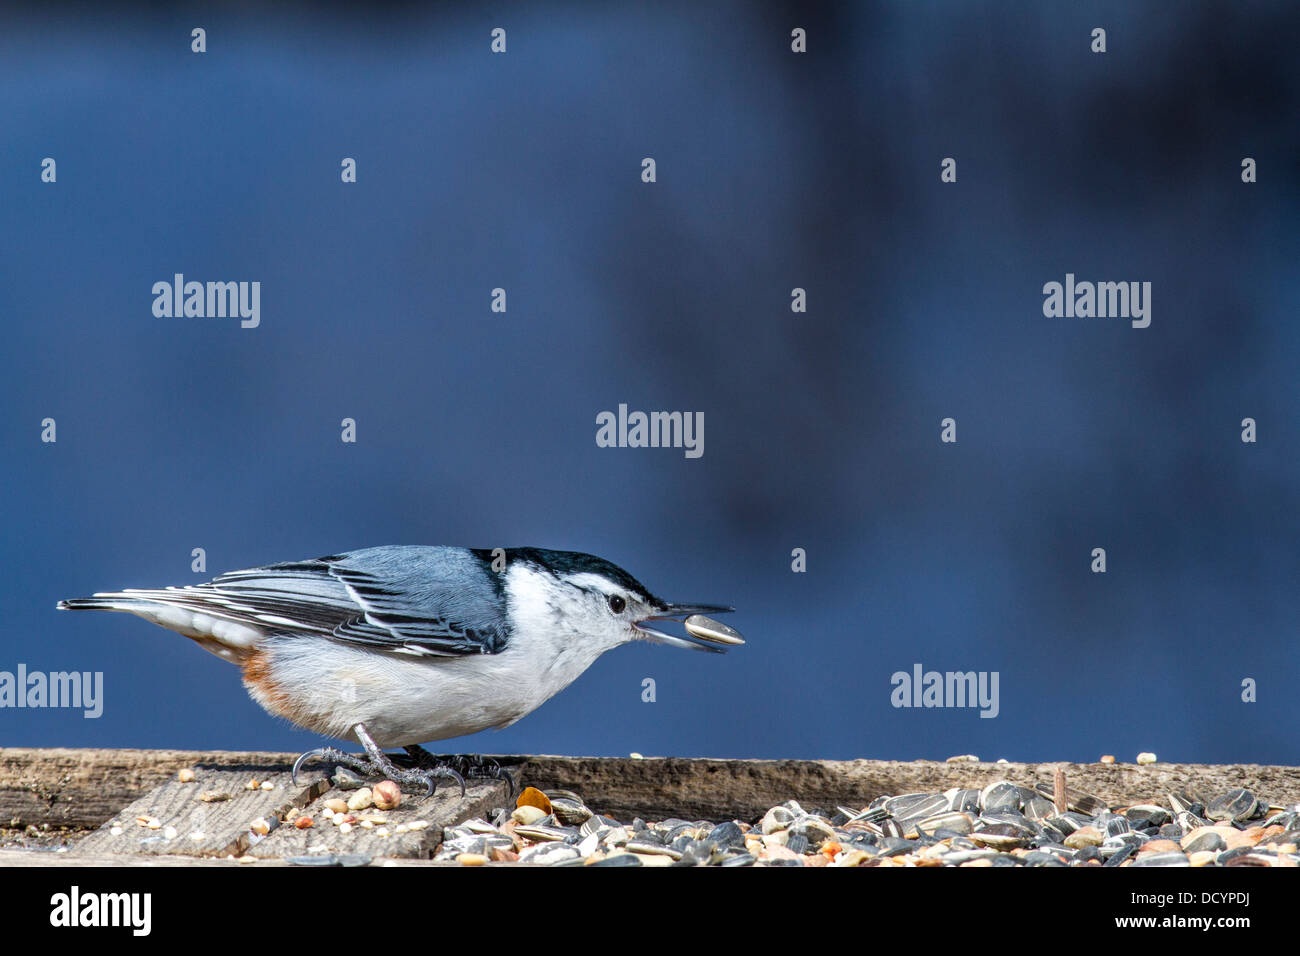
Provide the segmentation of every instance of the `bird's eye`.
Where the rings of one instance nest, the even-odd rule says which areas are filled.
[[[608,598],[608,605],[615,614],[621,614],[626,608],[626,601],[621,595],[610,595]]]

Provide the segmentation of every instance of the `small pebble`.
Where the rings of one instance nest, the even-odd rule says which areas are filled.
[[[330,779],[332,784],[338,789],[345,791],[354,791],[364,786],[364,780],[348,768],[339,766]]]

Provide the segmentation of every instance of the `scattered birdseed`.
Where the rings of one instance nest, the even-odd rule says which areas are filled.
[[[638,819],[626,823],[592,811],[578,795],[565,791],[535,791],[557,810],[523,823],[504,813],[493,813],[497,827],[479,818],[445,829],[435,860],[463,862],[462,858],[553,865],[650,866],[860,866],[1029,867],[1300,866],[1300,802],[1272,803],[1243,788],[1210,799],[1184,790],[1145,802],[1111,806],[1094,796],[1046,780],[1025,784],[1001,779],[979,790],[955,788],[942,792],[881,796],[866,807],[839,806],[829,811],[807,808],[792,800],[772,807],[756,820],[715,822],[671,818],[652,823]],[[1047,796],[1058,790],[1069,808],[1061,812]],[[514,810],[539,811],[532,802]]]
[[[190,768],[182,768],[178,774],[178,780],[182,783],[191,783],[196,781],[196,775],[194,770]]]
[[[1155,754],[1150,752],[1142,752],[1137,755],[1136,762],[1140,765],[1149,765],[1157,762],[1157,758]]]

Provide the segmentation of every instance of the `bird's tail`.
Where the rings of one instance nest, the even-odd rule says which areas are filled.
[[[102,610],[130,613],[194,640],[207,650],[227,660],[241,663],[253,649],[262,632],[232,617],[227,609],[202,602],[192,591],[182,588],[132,589],[120,592],[100,592],[88,597],[59,601],[56,607],[61,610]]]
[[[143,599],[119,593],[100,593],[91,597],[63,600],[59,601],[56,606],[58,610],[89,610],[134,611],[151,602]]]

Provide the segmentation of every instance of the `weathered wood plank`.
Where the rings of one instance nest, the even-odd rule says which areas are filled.
[[[115,815],[124,807],[183,768],[193,766],[197,761],[233,766],[263,762],[284,756],[249,752],[201,752],[168,750],[35,748],[0,748],[0,825],[19,828],[31,825],[92,829]]]
[[[636,815],[649,819],[670,814],[705,819],[754,819],[773,804],[793,797],[810,807],[830,808],[837,804],[862,805],[880,794],[943,790],[955,786],[978,787],[1003,778],[1028,786],[1052,781],[1057,764],[1010,764],[871,761],[733,760],[672,758],[654,759],[501,756],[495,759],[518,771],[520,783],[544,789],[566,788],[582,794],[592,808],[621,818]],[[249,765],[289,767],[295,755],[172,751],[33,749],[0,749],[0,824],[94,828],[183,768],[201,762],[214,767]],[[1211,796],[1236,787],[1249,787],[1263,799],[1278,803],[1300,801],[1300,768],[1257,765],[1185,765],[1159,764],[1144,767],[1133,764],[1062,764],[1070,787],[1092,794],[1113,805],[1161,797],[1170,790],[1191,787]]]
[[[40,850],[0,849],[0,868],[15,867],[98,868],[103,867],[240,867],[248,865],[248,857],[243,861],[225,858],[154,855],[88,855],[72,852],[52,852]],[[403,859],[376,857],[368,865],[386,867],[438,867],[461,868],[455,861],[435,861],[423,859]],[[257,868],[272,867],[285,867],[294,865],[285,860],[265,858],[255,860],[251,865]],[[515,863],[488,863],[490,868],[528,866]]]
[[[213,857],[201,857],[123,854],[93,855],[76,852],[53,852],[44,850],[0,849],[0,868],[17,867],[91,868],[110,867],[181,867],[204,866],[237,867],[246,865],[236,860]],[[257,866],[289,866],[286,862],[278,860],[258,861]]]
[[[313,821],[311,828],[299,829],[292,825],[281,826],[263,840],[248,847],[247,852],[256,857],[290,858],[326,853],[375,857],[414,858],[431,857],[441,843],[443,829],[474,817],[486,817],[492,808],[507,805],[509,786],[502,780],[470,780],[463,798],[458,786],[448,782],[441,785],[431,797],[422,798],[417,794],[404,794],[402,804],[397,808],[385,811],[369,810],[352,815],[377,816],[386,822],[368,828],[356,824],[346,833],[324,816],[324,803],[332,798],[348,799],[349,791],[331,790],[312,802],[306,809]],[[398,831],[417,821],[425,824],[421,829]]]
[[[980,788],[1002,779],[1031,787],[1042,781],[1051,786],[1057,767],[1064,769],[1069,787],[1097,797],[1114,806],[1155,799],[1162,803],[1167,792],[1188,787],[1212,796],[1237,787],[1251,788],[1261,799],[1277,803],[1300,802],[1300,768],[1257,765],[1020,764],[870,761],[720,760],[673,758],[635,760],[602,758],[534,757],[517,759],[522,783],[544,789],[570,789],[582,795],[592,809],[623,819],[638,815],[650,820],[670,815],[687,818],[756,820],[770,807],[792,797],[808,808],[861,807],[882,794],[942,791],[952,787]],[[503,765],[513,759],[501,756]]]
[[[75,845],[76,854],[96,856],[126,854],[211,856],[248,855],[260,858],[284,858],[328,853],[394,857],[430,857],[440,844],[443,828],[507,804],[509,787],[503,780],[472,781],[463,798],[458,787],[447,783],[428,799],[408,792],[399,807],[385,811],[369,808],[355,813],[359,820],[345,831],[332,823],[324,802],[336,798],[346,800],[356,792],[333,789],[325,776],[328,764],[311,768],[294,785],[288,765],[268,754],[258,761],[226,766],[199,761],[192,765],[193,781],[183,782],[175,775],[127,806]],[[310,826],[296,827],[298,820],[310,821]]]
[[[193,766],[195,781],[182,783],[175,774],[154,789],[130,804],[77,844],[77,853],[96,855],[115,854],[242,855],[252,842],[262,838],[249,829],[256,820],[266,821],[268,828],[278,827],[280,818],[308,804],[329,787],[324,780],[294,784],[282,761],[263,761],[233,766],[216,766],[200,761]]]

